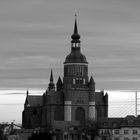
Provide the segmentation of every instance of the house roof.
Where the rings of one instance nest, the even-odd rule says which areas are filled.
[[[124,127],[122,128],[127,127],[140,127],[140,118],[138,117],[130,116],[128,116],[124,118],[107,118],[103,119],[98,123],[99,127],[100,128],[105,129],[109,128],[107,129],[113,129],[120,128]]]

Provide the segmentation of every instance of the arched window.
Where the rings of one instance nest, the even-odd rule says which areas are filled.
[[[56,121],[60,121],[64,120],[63,109],[61,106],[57,106],[54,111],[54,120]]]
[[[84,121],[85,119],[85,111],[82,107],[78,107],[76,110],[75,115],[75,120],[78,121]]]

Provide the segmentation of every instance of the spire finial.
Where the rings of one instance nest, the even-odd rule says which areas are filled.
[[[74,34],[78,34],[77,21],[77,14],[75,12],[75,21],[74,30]]]
[[[50,81],[51,82],[53,82],[53,73],[51,68],[51,70]]]
[[[75,11],[75,20],[77,17],[77,13]]]
[[[80,36],[78,33],[77,20],[77,14],[75,12],[75,18],[74,31],[73,35],[71,36],[72,40],[77,41],[75,42],[79,42]]]

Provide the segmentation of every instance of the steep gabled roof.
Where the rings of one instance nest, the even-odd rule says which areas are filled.
[[[42,106],[42,96],[36,95],[28,95],[26,98],[25,105],[27,105],[31,107],[34,106]]]

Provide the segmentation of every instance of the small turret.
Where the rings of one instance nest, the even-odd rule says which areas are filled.
[[[61,90],[63,86],[62,79],[61,81],[60,75],[57,82],[57,91],[61,91]]]
[[[106,91],[106,94],[104,96],[104,106],[105,112],[104,117],[106,117],[107,119],[108,115],[108,93]]]
[[[95,91],[95,83],[93,77],[91,76],[89,83],[89,89],[93,91]]]
[[[104,99],[105,105],[108,105],[108,93],[106,91],[106,95],[105,93]]]
[[[26,94],[26,98],[25,102],[24,107],[29,107],[30,106],[29,99],[29,91],[27,89]]]
[[[26,96],[30,95],[29,94],[29,92],[27,88]]]
[[[48,87],[49,91],[54,90],[55,90],[55,86],[53,82],[53,73],[51,68],[50,82]]]

